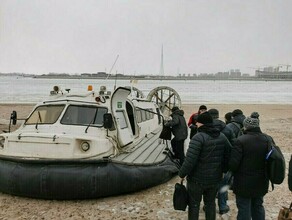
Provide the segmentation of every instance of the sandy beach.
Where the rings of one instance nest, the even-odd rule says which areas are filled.
[[[172,199],[174,184],[179,181],[179,177],[175,177],[166,183],[135,193],[113,197],[90,200],[60,201],[52,200],[41,200],[14,196],[0,193],[0,219],[120,219],[118,220],[139,219],[143,220],[150,219],[187,219],[187,212],[177,211],[173,210]],[[218,108],[222,120],[225,113],[238,108],[242,110],[245,115],[250,115],[251,112],[256,111],[260,113],[260,123],[262,131],[272,136],[277,144],[282,150],[285,156],[287,165],[292,151],[292,105],[247,105],[229,104],[221,105],[207,105],[208,108]],[[275,185],[274,191],[271,191],[265,196],[264,203],[266,210],[266,220],[276,220],[281,206],[289,206],[292,200],[292,192],[288,191],[287,177],[281,185]],[[26,118],[34,106],[32,105],[0,104],[0,134],[4,130],[8,130],[8,125],[11,112],[16,109],[19,118]],[[229,219],[236,219],[236,215],[237,211],[233,193],[229,190],[229,204],[231,209]],[[187,121],[191,113],[198,111],[199,105],[183,105],[182,108],[184,110]],[[204,219],[204,214],[202,210],[200,219]],[[216,219],[220,219],[219,213]],[[13,126],[13,130],[18,126]]]

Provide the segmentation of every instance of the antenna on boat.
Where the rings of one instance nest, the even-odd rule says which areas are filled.
[[[107,80],[111,74],[111,72],[117,61],[119,57],[119,56],[118,54],[110,70],[106,79]]]
[[[116,72],[115,79],[114,90],[116,90],[116,86],[117,76],[117,70]]]
[[[163,45],[162,43],[161,54],[161,59],[160,70],[159,75],[164,77],[164,71],[163,56]]]

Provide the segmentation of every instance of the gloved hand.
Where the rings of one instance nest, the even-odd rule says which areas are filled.
[[[191,129],[195,129],[197,126],[193,124],[192,124],[188,127]]]

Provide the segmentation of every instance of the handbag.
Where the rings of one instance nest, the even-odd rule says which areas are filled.
[[[292,220],[292,201],[289,208],[285,207],[282,207],[279,212],[278,216],[278,220]]]
[[[175,186],[173,197],[173,205],[175,210],[178,210],[185,211],[188,204],[188,195],[187,190],[184,184],[182,179],[181,183],[176,183]]]
[[[171,140],[172,132],[170,127],[165,127],[167,126],[163,125],[163,128],[159,137],[161,139],[167,140]]]

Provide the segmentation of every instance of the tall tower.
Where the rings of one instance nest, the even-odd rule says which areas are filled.
[[[163,46],[162,44],[161,55],[161,59],[160,70],[159,74],[160,76],[164,76],[164,70],[163,57]]]

